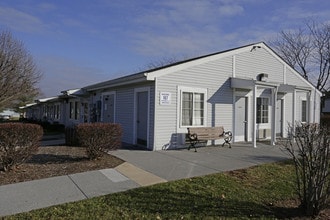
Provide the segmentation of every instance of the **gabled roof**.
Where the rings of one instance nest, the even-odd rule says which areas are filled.
[[[321,95],[321,92],[315,89],[314,85],[304,78],[283,59],[271,48],[267,44],[263,42],[256,43],[250,44],[244,46],[222,51],[201,56],[177,62],[164,66],[143,71],[130,75],[110,80],[87,86],[81,89],[88,91],[92,91],[126,85],[142,82],[151,81],[155,80],[158,77],[177,71],[196,65],[209,61],[218,59],[223,57],[232,56],[239,53],[247,51],[251,51],[259,48],[263,48],[267,50],[277,60],[285,65],[293,72],[302,80],[306,82],[313,88]]]
[[[168,69],[172,67],[176,67],[185,64],[200,60],[204,58],[210,57],[216,55],[231,52],[229,51],[234,51],[242,48],[249,47],[254,45],[256,44],[251,44],[231,49],[223,51],[205,55],[173,63],[159,67],[143,71],[133,74],[114,79],[94,84],[84,87],[82,88],[87,91],[92,91],[100,89],[118,86],[135,83],[142,82],[149,80],[154,80],[147,76],[151,73],[155,73],[158,72],[162,70]]]

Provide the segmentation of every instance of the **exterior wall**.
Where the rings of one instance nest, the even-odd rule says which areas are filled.
[[[257,74],[264,73],[268,74],[268,82],[275,82],[284,83],[284,75],[283,71],[284,65],[277,59],[273,56],[266,50],[262,48],[257,48],[256,50],[244,52],[236,55],[236,60],[235,77],[240,78],[247,78],[256,80]]]
[[[244,135],[244,140],[252,141],[254,128],[258,129],[257,136],[261,138],[259,130],[273,130],[277,131],[276,126],[272,126],[275,112],[274,102],[281,99],[283,104],[283,121],[282,132],[284,137],[288,136],[287,123],[293,124],[301,118],[301,100],[306,100],[310,106],[308,110],[309,122],[320,122],[320,94],[314,90],[311,85],[289,67],[269,49],[262,45],[251,49],[243,47],[236,50],[205,57],[154,71],[143,75],[138,75],[140,80],[147,80],[143,83],[139,81],[128,81],[126,85],[92,91],[87,98],[71,97],[61,102],[61,115],[58,121],[66,126],[71,126],[78,123],[89,122],[100,122],[104,120],[103,96],[107,94],[114,94],[115,100],[114,122],[121,124],[123,131],[123,142],[131,144],[137,144],[137,110],[137,95],[139,91],[148,91],[148,149],[157,150],[172,148],[177,148],[185,144],[185,137],[188,126],[181,126],[181,99],[182,91],[196,92],[200,91],[205,94],[205,121],[204,126],[223,126],[226,131],[231,130],[235,136],[235,129],[242,124],[236,124],[235,114],[237,114],[236,97],[242,97],[248,102],[244,107],[247,112],[247,129]],[[255,113],[254,98],[263,97],[269,98],[269,122],[255,126],[254,121]],[[70,102],[78,104],[79,114],[76,118],[70,117]],[[273,94],[279,84],[288,84],[287,91],[282,91],[276,95]],[[268,74],[267,82],[256,82],[257,76],[262,73]],[[231,78],[238,78],[241,85],[231,89]],[[40,110],[38,118],[43,119],[43,111],[44,103],[32,107]],[[170,98],[164,103],[161,95],[168,94]],[[268,139],[272,134],[263,131]],[[256,90],[255,97],[251,84]],[[234,137],[234,141],[242,141],[238,138]],[[221,139],[212,143],[222,143]],[[293,91],[294,86],[300,87],[295,91]]]
[[[87,122],[85,121],[84,112],[85,108],[84,110],[83,104],[88,102],[88,100],[81,98],[76,97],[73,97],[65,99],[60,99],[58,102],[48,103],[48,106],[52,104],[51,111],[52,113],[48,114],[47,119],[49,122],[62,124],[67,127],[71,127],[79,123]],[[76,116],[72,115],[70,119],[70,103],[76,104],[73,103],[78,103],[74,106],[78,109],[72,113],[78,115]],[[56,115],[54,111],[56,105],[57,105],[59,109],[59,116],[56,116]]]
[[[157,118],[155,122],[155,149],[159,150],[163,148],[175,148],[183,144],[185,135],[187,132],[187,126],[180,126],[180,88],[205,89],[207,90],[207,95],[206,99],[207,105],[207,117],[206,126],[224,126],[224,130],[232,130],[232,114],[233,110],[232,99],[232,91],[229,79],[232,73],[232,57],[228,57],[223,59],[212,61],[162,76],[157,78],[156,85],[156,93],[155,110]],[[171,94],[171,102],[167,105],[160,105],[160,92],[167,92]]]
[[[288,84],[304,87],[310,87],[311,85],[304,80],[302,80],[303,78],[302,76],[298,75],[293,72],[292,71],[291,69],[287,67],[286,70],[286,79],[285,83]]]
[[[225,130],[235,131],[235,120],[234,116],[235,112],[234,104],[235,96],[243,96],[248,97],[248,102],[247,107],[248,115],[247,140],[251,141],[254,127],[253,122],[253,90],[235,90],[230,87],[230,77],[242,78],[256,80],[258,75],[262,73],[268,74],[267,82],[295,85],[313,90],[310,84],[306,82],[289,68],[286,68],[286,64],[267,50],[262,48],[257,48],[256,50],[239,53],[217,59],[186,68],[186,69],[170,72],[156,78],[156,87],[155,114],[157,118],[155,122],[155,150],[180,147],[184,142],[184,138],[188,127],[180,126],[180,109],[180,88],[206,89],[207,93],[207,121],[206,126],[224,126]],[[319,98],[319,94],[312,92],[309,100],[306,91],[300,92],[286,91],[286,93],[277,93],[277,100],[282,99],[283,107],[281,127],[283,137],[288,137],[288,133],[287,124],[296,122],[301,116],[301,100],[308,100],[311,107],[309,108],[307,117],[312,121],[319,122],[319,117],[317,114],[317,102]],[[264,124],[257,124],[257,138],[261,137],[270,138],[274,111],[274,102],[271,87],[267,87],[257,86],[256,97],[265,97],[269,98],[269,122]],[[171,94],[170,104],[160,105],[160,94],[163,92]],[[280,120],[276,115],[275,123]],[[298,105],[293,103],[299,101]]]
[[[154,110],[154,86],[153,82],[147,82],[149,83],[132,86],[126,87],[119,87],[112,89],[97,91],[92,95],[90,97],[90,106],[96,105],[96,103],[101,102],[100,115],[102,115],[102,111],[104,111],[102,100],[102,95],[112,93],[115,95],[115,123],[119,123],[122,127],[123,131],[123,136],[122,141],[126,143],[132,144],[136,144],[136,123],[135,118],[136,110],[136,102],[135,93],[136,89],[147,89],[149,92],[149,107],[150,105],[149,114],[149,124],[148,122],[149,130],[148,141],[149,145],[148,148],[153,150],[153,144],[154,136],[153,138]],[[100,117],[98,121],[102,121],[102,117]]]

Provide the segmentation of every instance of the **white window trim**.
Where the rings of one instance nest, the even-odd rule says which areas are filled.
[[[70,121],[79,122],[81,117],[81,104],[80,100],[74,99],[68,102],[69,106],[69,119]],[[73,111],[71,116],[71,112],[70,103],[72,103],[72,107]]]
[[[177,104],[178,102],[177,109],[177,119],[178,117],[177,123],[178,121],[177,125],[178,131],[182,132],[186,132],[188,127],[206,127],[207,125],[207,100],[208,98],[207,93],[207,89],[203,88],[197,88],[182,86],[178,86],[178,91]],[[182,96],[183,92],[199,93],[203,93],[204,95],[204,112],[203,110],[204,118],[204,125],[194,126],[183,126],[182,123]]]
[[[266,123],[257,123],[257,117],[256,119],[256,123],[259,129],[265,129],[270,128],[271,122],[271,115],[273,114],[270,107],[271,107],[271,97],[267,96],[258,96],[260,97],[256,97],[256,99],[260,98],[264,98],[268,99],[268,110],[267,108],[268,114],[268,122]],[[256,112],[256,118],[258,113],[259,112]],[[257,108],[256,111],[258,110]]]
[[[301,123],[308,123],[309,117],[309,115],[308,102],[306,98],[300,98],[300,117],[299,121],[301,121]],[[302,119],[303,114],[301,113],[303,113],[302,104],[304,100],[306,103],[306,107],[305,105],[306,109],[305,109],[306,111],[306,119],[304,122]]]
[[[142,92],[147,92],[148,94],[148,105],[147,110],[148,108],[147,117],[147,149],[149,149],[150,145],[150,141],[149,143],[150,137],[150,87],[141,87],[139,88],[135,88],[134,91],[134,107],[133,126],[133,138],[132,142],[134,145],[137,144],[137,110],[138,104],[137,97],[137,93]]]

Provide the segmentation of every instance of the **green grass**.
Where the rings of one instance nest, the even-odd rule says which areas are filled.
[[[255,218],[272,219],[278,217],[281,208],[271,205],[277,201],[294,199],[296,197],[294,193],[294,170],[293,165],[286,162],[267,164],[254,167],[248,169],[170,182],[136,189],[77,202],[60,205],[42,209],[7,217],[6,219],[219,219],[226,218],[240,219]]]

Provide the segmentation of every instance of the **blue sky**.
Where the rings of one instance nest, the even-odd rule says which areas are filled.
[[[32,55],[43,74],[39,85],[43,93],[43,97],[58,95],[62,90],[78,88],[95,83],[130,74],[144,69],[148,64],[161,59],[173,57],[179,59],[197,56],[220,51],[260,41],[268,42],[282,30],[295,29],[311,18],[321,22],[330,22],[330,0],[166,0],[162,1],[152,0],[55,0],[1,0],[0,5],[0,30],[10,30],[14,37],[22,41],[27,49]]]

